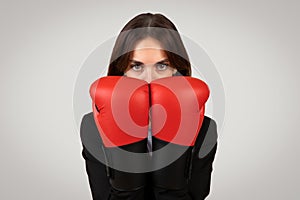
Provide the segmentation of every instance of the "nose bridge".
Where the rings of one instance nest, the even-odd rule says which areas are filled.
[[[145,66],[145,71],[146,75],[145,75],[146,77],[145,78],[148,83],[149,83],[153,80],[155,79],[155,74],[153,66],[153,64],[149,64]]]

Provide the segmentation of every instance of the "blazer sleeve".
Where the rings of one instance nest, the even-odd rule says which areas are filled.
[[[202,125],[197,139],[195,144],[195,148],[192,160],[191,173],[191,177],[189,185],[189,193],[193,200],[203,200],[209,195],[210,189],[211,180],[211,176],[213,169],[213,163],[215,156],[217,148],[217,129],[216,122],[209,117],[205,116],[204,120]]]
[[[86,171],[87,173],[93,200],[107,200],[109,196],[111,188],[108,177],[106,171],[106,166],[99,160],[103,160],[103,155],[101,147],[102,146],[102,142],[101,138],[98,133],[94,120],[92,113],[88,113],[83,117],[80,128],[81,141],[83,146],[82,155],[85,161]]]

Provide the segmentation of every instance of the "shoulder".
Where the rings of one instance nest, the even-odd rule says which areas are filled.
[[[207,116],[204,116],[204,118],[201,129],[203,131],[207,131],[210,127],[210,129],[214,128],[212,129],[216,129],[217,125],[215,120]]]
[[[82,118],[80,128],[80,133],[81,139],[83,146],[84,146],[90,150],[93,148],[97,147],[97,151],[102,144],[102,140],[101,138],[95,122],[94,117],[92,112],[85,114]]]
[[[81,125],[83,125],[87,123],[94,123],[93,112],[89,112],[89,113],[84,114],[81,121]]]
[[[98,136],[98,130],[94,119],[93,112],[89,112],[91,113],[88,113],[84,115],[83,115],[80,126],[80,131],[82,137],[82,134],[87,135],[92,135],[97,134]]]
[[[209,154],[213,149],[216,149],[218,136],[217,129],[217,124],[215,120],[207,116],[205,116],[199,133],[198,137],[196,141],[196,147],[199,153],[197,157],[202,158]]]
[[[84,115],[83,115],[80,126],[80,131],[82,135],[83,132],[87,133],[85,132],[97,132],[97,128],[95,122],[93,114],[93,112],[89,112],[91,113],[88,113]]]

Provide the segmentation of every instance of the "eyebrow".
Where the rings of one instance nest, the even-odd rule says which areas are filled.
[[[136,64],[141,65],[145,63],[136,60],[132,60],[130,59],[129,61]],[[167,59],[164,59],[155,63],[155,64],[159,64],[167,62],[169,62],[169,59],[165,58]]]

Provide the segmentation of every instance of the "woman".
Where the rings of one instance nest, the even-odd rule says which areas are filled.
[[[177,161],[162,169],[151,172],[138,174],[121,172],[114,170],[115,178],[108,174],[113,171],[96,159],[94,155],[86,149],[83,141],[83,156],[86,162],[86,168],[93,197],[94,200],[121,199],[158,199],[182,199],[197,200],[204,199],[209,193],[212,166],[217,146],[216,141],[212,142],[214,147],[204,156],[200,158],[199,155],[200,148],[203,144],[205,136],[209,134],[216,135],[216,123],[208,117],[204,117],[200,132],[195,140],[195,144],[188,149]],[[149,83],[158,79],[175,76],[191,76],[191,67],[186,50],[174,24],[164,16],[160,14],[155,14],[148,13],[138,15],[128,22],[122,30],[117,39],[112,53],[107,76],[123,76],[143,80]],[[103,146],[92,113],[89,113],[83,117],[81,125],[81,135],[94,135],[94,146]],[[165,180],[159,180],[167,173],[176,177],[176,170],[180,168],[180,165],[188,166],[189,169],[187,181],[179,184],[180,180],[171,181]],[[145,146],[145,141],[153,149],[147,150],[149,151],[158,149],[168,144],[156,139],[153,141],[149,138],[135,143],[135,148],[141,146]],[[135,179],[143,187],[128,187],[124,179],[124,188],[122,185],[122,180],[117,180],[117,184],[114,183],[115,179],[123,179],[119,177],[131,177],[128,179]],[[190,156],[190,162],[186,162]],[[133,149],[131,144],[129,149]],[[179,145],[173,145],[177,148]]]

